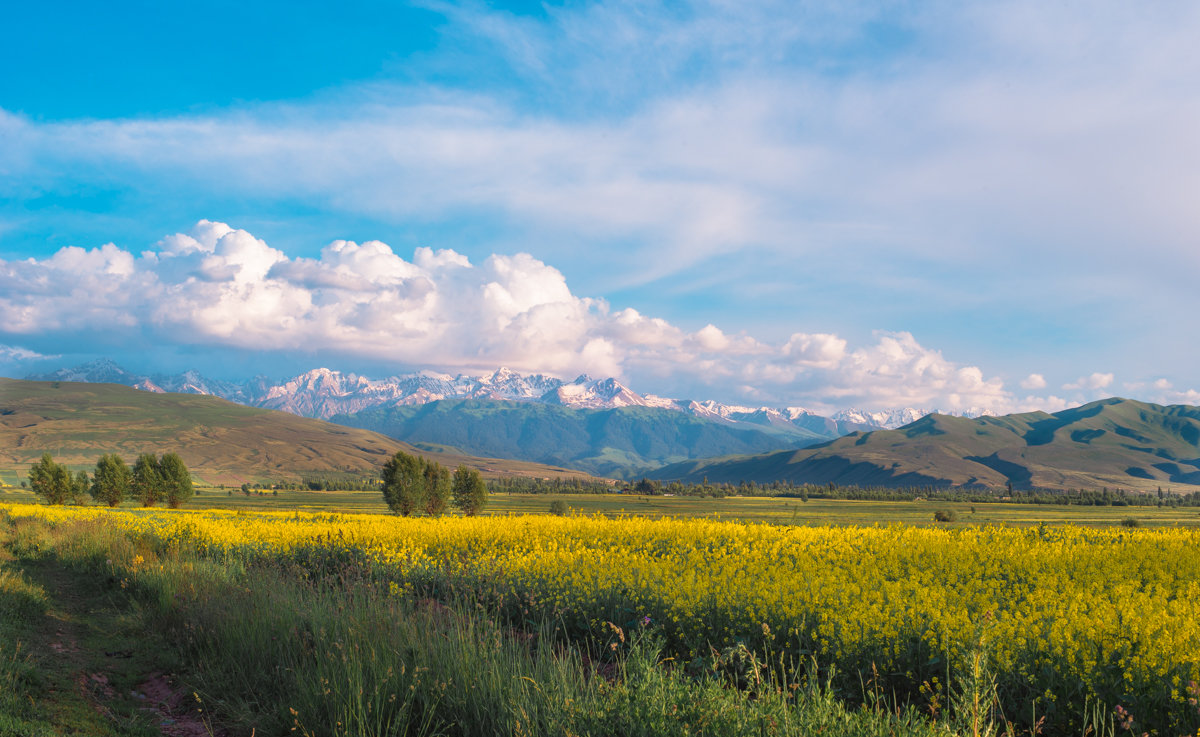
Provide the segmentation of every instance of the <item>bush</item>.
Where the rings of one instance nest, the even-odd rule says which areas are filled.
[[[564,500],[553,500],[549,506],[549,512],[554,515],[561,516],[565,516],[569,511],[569,507]]]
[[[957,516],[955,512],[951,510],[936,510],[933,516],[934,522],[947,523],[955,522],[957,520]]]
[[[1122,519],[1120,524],[1125,527],[1139,527],[1141,523],[1137,518],[1129,517]]]

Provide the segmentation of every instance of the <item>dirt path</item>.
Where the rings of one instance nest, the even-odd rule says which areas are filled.
[[[224,733],[207,726],[193,693],[184,691],[170,674],[178,670],[172,647],[147,625],[141,609],[124,591],[57,566],[52,560],[15,560],[8,558],[2,565],[22,570],[28,579],[46,590],[50,608],[40,621],[30,622],[24,638],[25,651],[31,654],[39,678],[32,695],[41,719],[54,726],[54,734],[106,737],[225,737]]]

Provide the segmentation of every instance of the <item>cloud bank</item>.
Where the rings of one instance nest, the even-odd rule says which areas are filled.
[[[872,344],[854,347],[836,334],[796,333],[780,344],[767,343],[744,333],[730,334],[711,324],[692,332],[629,308],[614,310],[605,300],[574,295],[560,271],[528,254],[492,255],[476,265],[455,251],[418,248],[408,261],[383,242],[333,241],[315,258],[292,258],[246,231],[204,219],[187,233],[172,234],[138,255],[110,244],[90,249],[69,246],[42,260],[0,261],[0,312],[6,317],[0,335],[16,340],[65,343],[78,350],[167,344],[328,356],[448,370],[489,370],[501,365],[568,376],[579,373],[635,379],[661,393],[679,396],[689,391],[727,394],[731,385],[739,397],[822,407],[913,405],[958,410],[974,407],[1003,408],[1014,402],[998,378],[986,378],[978,367],[958,365],[919,343],[910,333],[877,333]],[[37,352],[9,347],[26,358],[38,357]]]

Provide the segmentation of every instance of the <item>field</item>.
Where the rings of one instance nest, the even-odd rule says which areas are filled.
[[[932,525],[935,510],[954,511],[956,521],[938,526],[1070,524],[1092,526],[1113,526],[1131,518],[1146,526],[1200,526],[1200,507],[1164,507],[1070,506],[1000,503],[957,503],[914,501],[865,501],[813,499],[805,503],[797,499],[770,497],[740,497],[710,498],[597,494],[492,494],[485,515],[548,514],[552,502],[561,501],[574,513],[586,515],[703,518],[777,524],[822,525],[885,525],[893,523]],[[187,504],[192,509],[221,509],[255,511],[277,511],[290,510],[320,512],[389,513],[379,491],[304,491],[284,490],[246,496],[239,491],[199,486],[199,494]],[[32,503],[37,499],[32,493],[11,488],[0,490],[0,501]]]
[[[62,526],[95,524],[127,541],[123,553],[97,552],[112,577],[137,587],[158,575],[153,561],[176,559],[229,572],[282,571],[302,580],[334,578],[353,592],[378,591],[386,601],[429,602],[479,613],[513,631],[526,630],[581,649],[586,664],[641,637],[653,640],[670,676],[685,684],[717,682],[763,702],[819,683],[848,705],[889,703],[888,714],[908,704],[959,729],[973,720],[1020,729],[1062,734],[1114,726],[1118,706],[1161,734],[1194,734],[1200,724],[1190,684],[1200,681],[1200,534],[1197,510],[1055,508],[976,505],[976,518],[1015,525],[857,526],[862,520],[931,522],[931,505],[919,502],[894,504],[753,499],[570,497],[575,507],[618,516],[530,516],[424,519],[322,512],[225,510],[177,512],[10,506],[7,514]],[[550,497],[496,498],[492,512],[546,511]],[[299,505],[303,495],[199,498],[225,504]],[[1121,511],[1142,518],[1142,528],[1118,527]],[[363,495],[312,495],[347,506]],[[166,600],[185,595],[191,584],[176,582]],[[726,521],[735,516],[785,524],[750,524]],[[1056,524],[1065,515],[1094,526]]]

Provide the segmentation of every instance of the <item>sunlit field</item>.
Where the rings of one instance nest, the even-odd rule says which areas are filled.
[[[709,498],[604,494],[492,494],[483,515],[548,514],[552,503],[561,500],[571,512],[586,515],[699,518],[795,525],[885,525],[896,522],[913,525],[934,525],[933,515],[936,510],[954,511],[955,521],[937,526],[1072,524],[1091,526],[1113,526],[1131,519],[1144,526],[1200,526],[1200,507],[1132,507],[912,501],[869,501],[814,499],[804,502],[793,498],[771,497],[741,497]],[[257,511],[294,511],[385,514],[389,511],[379,491],[299,491],[291,490],[252,492],[248,497],[240,491],[198,486],[198,495],[189,501],[188,508]],[[11,488],[0,492],[0,502],[35,503],[39,498],[27,491]]]
[[[222,566],[291,568],[316,573],[338,571],[378,583],[394,597],[475,602],[514,627],[526,622],[554,621],[568,640],[582,641],[612,625],[626,632],[645,630],[661,638],[672,668],[700,671],[713,654],[744,648],[748,657],[785,672],[783,678],[822,677],[848,699],[863,699],[864,684],[934,714],[956,698],[966,674],[984,685],[1004,719],[1029,726],[1045,716],[1044,727],[1059,732],[1081,726],[1089,710],[1127,709],[1143,723],[1171,734],[1194,734],[1200,722],[1190,685],[1200,680],[1200,531],[1192,527],[1121,527],[1087,509],[1005,509],[1006,505],[976,505],[979,521],[1021,522],[1022,526],[851,526],[853,519],[925,521],[921,504],[868,504],[782,500],[638,500],[593,499],[618,516],[493,516],[414,519],[380,515],[222,510],[175,512],[9,505],[8,514],[60,523],[92,518],[125,535],[144,551],[129,564],[133,569],[171,550],[190,550]],[[798,524],[748,524],[712,518],[658,519],[630,514],[657,505],[656,514],[686,514],[678,504],[705,505],[688,513],[750,518],[756,505],[761,518]],[[492,511],[504,513],[548,505],[546,497],[498,499]],[[1154,521],[1175,526],[1197,518],[1193,509]],[[1054,513],[1107,527],[1028,523],[1056,521]],[[1150,523],[1157,508],[1133,511]],[[959,514],[973,523],[969,504]]]

